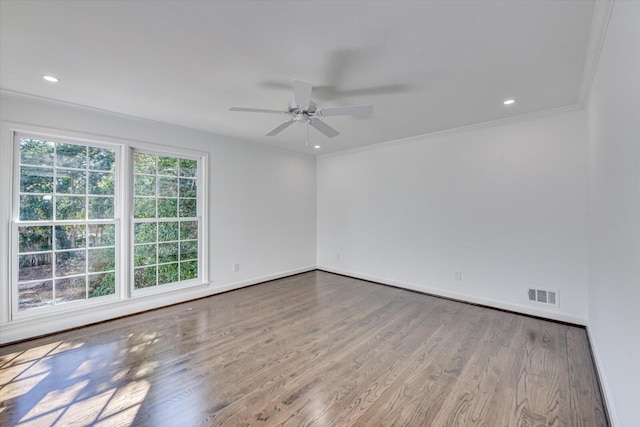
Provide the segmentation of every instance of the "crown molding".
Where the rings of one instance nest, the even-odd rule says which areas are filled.
[[[570,105],[527,113],[461,126],[403,138],[362,146],[340,151],[318,155],[316,159],[321,159],[335,157],[367,151],[374,150],[386,147],[423,141],[433,138],[448,136],[490,128],[505,126],[553,117],[563,114],[569,114],[583,109],[583,106],[578,104],[572,104]]]
[[[582,78],[578,98],[578,103],[581,107],[585,105],[588,99],[593,81],[596,74],[600,56],[606,35],[608,25],[615,0],[596,0],[595,2],[592,22],[589,39],[586,52]]]

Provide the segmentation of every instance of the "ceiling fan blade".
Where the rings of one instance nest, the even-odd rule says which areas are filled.
[[[294,123],[293,119],[283,123],[265,135],[268,136],[274,136],[278,134],[285,129]]]
[[[324,122],[316,118],[314,118],[309,121],[309,125],[313,127],[320,132],[329,138],[332,138],[338,135],[340,133]]]
[[[294,99],[296,104],[300,109],[304,110],[308,108],[310,104],[311,100],[312,85],[306,82],[298,80],[293,80],[294,90]]]
[[[253,108],[233,107],[232,107],[228,110],[232,111],[247,112],[263,113],[280,114],[288,114],[288,112],[279,110],[263,109]]]
[[[325,116],[350,115],[359,116],[365,116],[371,114],[373,111],[373,106],[369,104],[365,105],[357,105],[338,107],[332,107],[324,108],[318,111],[318,115]]]

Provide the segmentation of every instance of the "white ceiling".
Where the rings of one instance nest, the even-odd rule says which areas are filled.
[[[274,138],[263,135],[286,119],[278,115],[229,112],[231,106],[284,109],[292,99],[291,80],[298,79],[314,84],[313,98],[320,107],[372,103],[375,111],[369,118],[329,117],[323,119],[342,133],[331,140],[310,128],[310,143],[323,147],[315,153],[327,153],[579,103],[594,5],[594,0],[557,1],[288,1],[0,1],[0,88],[179,125],[289,149],[315,152],[305,146],[305,125],[296,123]],[[40,79],[43,74],[57,75],[62,81],[54,85]],[[511,108],[501,104],[509,96],[518,100]]]

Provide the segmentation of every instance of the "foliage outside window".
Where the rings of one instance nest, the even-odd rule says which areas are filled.
[[[120,164],[116,146],[108,143],[90,143],[62,141],[55,138],[23,136],[16,134],[16,181],[14,185],[14,240],[12,252],[14,263],[14,313],[35,313],[37,308],[60,306],[75,307],[103,297],[122,295],[124,276],[133,280],[125,283],[134,291],[160,287],[167,284],[194,285],[202,282],[202,213],[204,206],[199,198],[201,158],[181,154],[169,155],[133,150],[130,164]],[[117,258],[122,251],[131,257],[131,270],[122,272]],[[131,197],[130,214],[118,219],[121,200]],[[130,170],[133,178],[131,188],[115,188]]]
[[[197,190],[198,162],[192,159],[160,155],[146,152],[135,151],[133,157],[134,178],[133,183],[133,211],[134,215],[133,240],[134,290],[185,281],[198,278],[199,240],[199,227]]]
[[[115,294],[116,272],[115,188],[116,160],[115,150],[91,145],[75,144],[19,136],[19,206],[17,234],[18,258],[18,310],[22,311],[36,307],[57,305],[68,302]]]

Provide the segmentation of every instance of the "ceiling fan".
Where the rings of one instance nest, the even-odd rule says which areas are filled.
[[[282,114],[290,116],[290,119],[286,121],[269,132],[265,136],[275,136],[291,125],[296,122],[302,122],[314,128],[330,139],[340,134],[339,132],[320,119],[320,117],[337,116],[341,115],[364,116],[372,114],[373,108],[371,104],[346,106],[330,107],[318,109],[315,102],[311,100],[311,95],[313,87],[310,83],[298,80],[293,80],[294,95],[294,99],[290,104],[287,110],[278,110],[251,108],[235,107],[231,107],[229,111],[252,112],[259,113]]]

